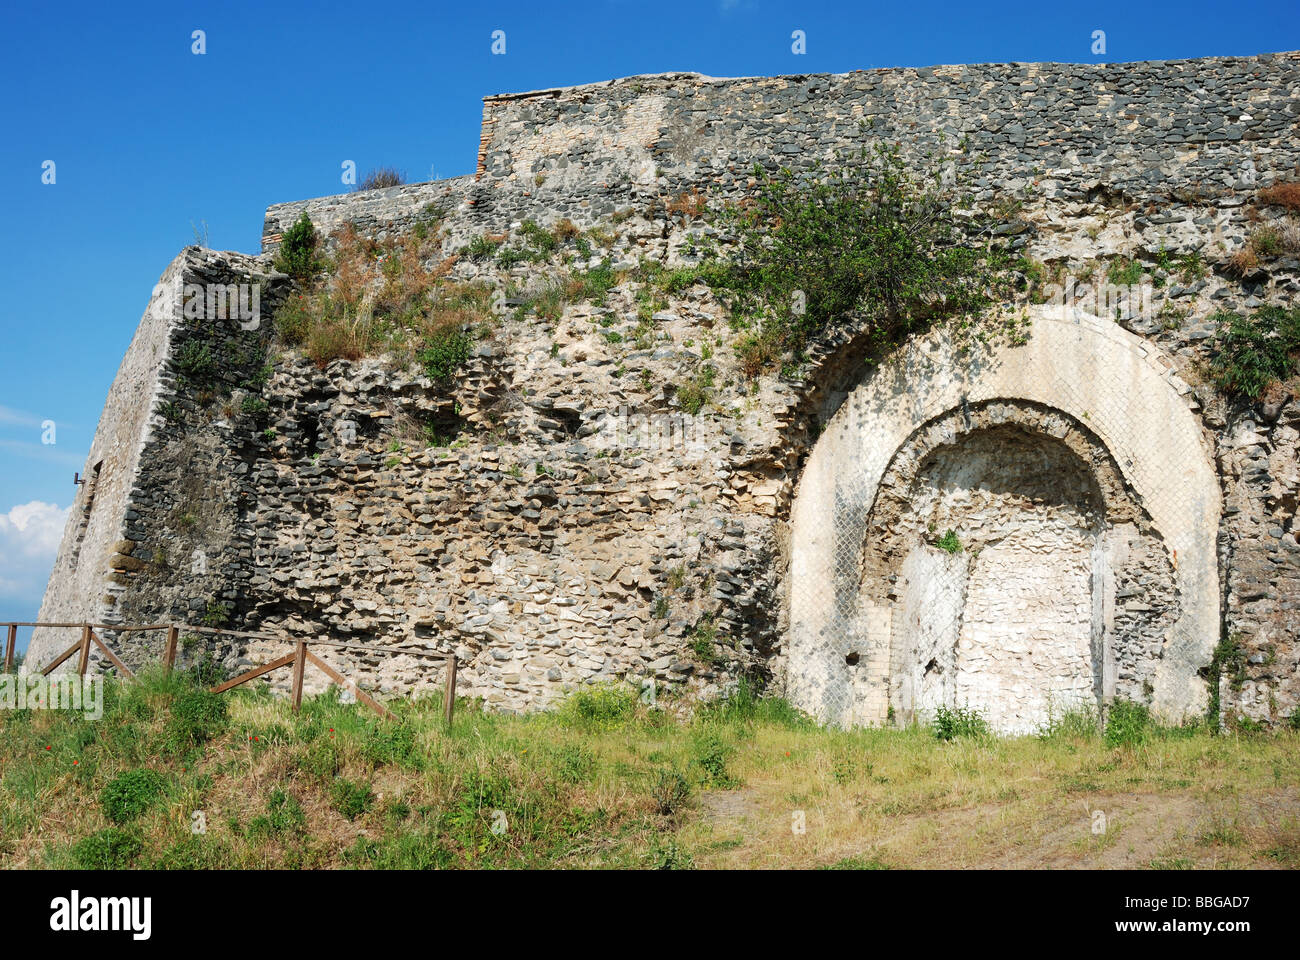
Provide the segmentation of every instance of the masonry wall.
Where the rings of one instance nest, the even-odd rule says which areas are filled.
[[[798,607],[790,543],[797,485],[816,488],[807,468],[854,391],[892,389],[911,361],[864,373],[864,323],[850,319],[817,339],[798,375],[762,377],[755,390],[741,377],[722,309],[702,284],[683,291],[655,315],[653,345],[636,345],[638,283],[628,280],[601,306],[570,304],[557,321],[504,317],[452,384],[439,384],[380,359],[315,368],[295,352],[271,349],[272,371],[259,383],[257,352],[236,335],[216,388],[181,385],[159,367],[155,405],[172,411],[139,441],[146,447],[99,567],[119,591],[114,613],[124,620],[224,618],[226,624],[457,650],[466,663],[465,688],[500,709],[532,709],[582,682],[649,677],[695,695],[711,695],[748,670],[795,694],[806,677],[790,674],[792,623]],[[1222,260],[1248,234],[1254,189],[1290,175],[1300,160],[1300,56],[1295,54],[1107,66],[995,65],[733,80],[674,74],[487,100],[479,175],[274,206],[267,211],[262,258],[207,254],[209,278],[260,274],[270,290],[285,282],[269,269],[279,235],[304,211],[326,232],[350,220],[380,237],[432,223],[458,278],[517,288],[554,279],[556,265],[500,267],[464,255],[471,238],[510,233],[522,219],[600,226],[611,237],[603,255],[619,266],[692,263],[689,243],[711,228],[674,205],[689,190],[716,204],[749,187],[751,163],[806,165],[881,139],[987,157],[975,193],[1004,211],[995,233],[1008,248],[1076,276],[1103,274],[1112,257],[1133,257],[1164,280],[1152,310],[1089,319],[1107,342],[1124,340],[1123,359],[1084,373],[1079,365],[1060,367],[1054,379],[984,399],[1029,399],[1084,419],[1144,395],[1115,370],[1148,367],[1190,427],[1199,455],[1188,524],[1195,554],[1178,545],[1181,574],[1214,586],[1215,610],[1174,654],[1181,677],[1208,668],[1211,650],[1227,634],[1239,637],[1249,664],[1224,687],[1226,705],[1264,720],[1286,716],[1300,699],[1300,551],[1295,538],[1300,405],[1291,396],[1269,405],[1226,404],[1198,373],[1213,351],[1213,311],[1295,300],[1300,263],[1279,257],[1244,279],[1228,274]],[[1138,407],[1131,438],[1109,452],[1143,476],[1184,475],[1191,460],[1152,458],[1170,442],[1164,419]],[[411,692],[441,681],[421,664],[373,660],[351,665],[387,692]],[[713,401],[698,417],[684,414],[674,391],[704,364],[706,344],[718,377]],[[418,425],[454,413],[469,427],[454,448],[425,448]],[[1158,266],[1159,257],[1194,251],[1212,266],[1207,276],[1185,281]],[[1205,684],[1169,684],[1156,698],[1175,711],[1202,703]],[[168,341],[173,362],[193,337],[227,340],[228,328],[197,327]],[[874,693],[847,685],[859,720],[888,706]],[[907,414],[893,444],[869,455],[887,463],[915,425]],[[888,671],[888,644],[861,650],[862,664]],[[889,638],[888,616],[868,611],[863,635]],[[228,666],[263,658],[265,650],[217,649]],[[865,514],[871,501],[839,502],[828,488],[824,504]],[[1143,508],[1159,514],[1148,485],[1135,484]],[[50,597],[81,592],[56,576]],[[1165,304],[1181,315],[1175,324],[1154,317]],[[206,574],[192,573],[194,550],[206,557]],[[105,423],[124,418],[112,395]]]

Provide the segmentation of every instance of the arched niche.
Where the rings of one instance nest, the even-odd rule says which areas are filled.
[[[975,346],[941,329],[916,339],[854,388],[817,441],[800,480],[791,514],[787,693],[796,705],[827,721],[849,726],[922,715],[938,703],[982,705],[1011,733],[1028,729],[1040,719],[1043,695],[1073,692],[1101,702],[1117,694],[1147,702],[1161,715],[1175,720],[1204,708],[1206,691],[1197,671],[1209,662],[1219,634],[1218,579],[1215,546],[1221,498],[1199,424],[1167,357],[1116,325],[1088,315],[1041,308],[1032,313],[1028,341],[1020,346]],[[1007,520],[1007,536],[989,536],[990,516],[970,514],[961,550],[935,546],[947,531],[916,527],[944,491],[978,491],[981,485],[999,489],[1003,514],[1016,502],[1039,505]],[[980,672],[970,659],[996,655],[1021,664]],[[1053,630],[1063,639],[1049,650],[1042,643]],[[908,529],[881,521],[889,509]],[[948,504],[952,522],[961,528],[961,511]],[[1013,614],[1010,602],[1030,605]]]

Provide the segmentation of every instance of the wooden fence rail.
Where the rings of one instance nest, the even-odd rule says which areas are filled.
[[[4,672],[11,673],[18,627],[77,628],[81,630],[79,639],[43,668],[41,672],[45,677],[74,655],[78,655],[77,673],[83,677],[88,670],[92,645],[96,646],[122,675],[131,679],[134,674],[95,631],[134,632],[166,630],[163,664],[169,673],[175,666],[177,643],[182,632],[226,636],[294,644],[293,652],[245,672],[212,688],[211,693],[220,694],[282,667],[292,667],[290,700],[292,709],[297,712],[301,705],[305,670],[308,665],[314,666],[335,683],[352,691],[356,698],[380,715],[392,719],[393,715],[383,704],[361,690],[359,686],[310,650],[311,645],[367,651],[383,655],[407,655],[448,662],[444,710],[446,724],[450,727],[453,719],[458,661],[455,654],[398,647],[384,647],[319,639],[291,638],[269,634],[173,623],[142,625],[58,622],[5,622],[0,625],[8,627],[4,659]]]

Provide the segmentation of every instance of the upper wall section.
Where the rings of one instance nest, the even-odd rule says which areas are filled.
[[[715,79],[691,73],[640,76],[581,86],[486,97],[476,175],[451,180],[274,206],[268,210],[264,245],[305,209],[317,223],[331,226],[349,218],[370,226],[412,218],[430,201],[451,202],[459,212],[452,233],[463,235],[529,216],[545,222],[567,216],[580,225],[595,223],[630,201],[699,187],[712,200],[747,188],[754,162],[802,168],[879,140],[896,141],[915,156],[934,148],[960,149],[991,162],[974,186],[977,197],[1008,194],[1038,180],[1050,194],[1083,199],[1099,184],[1135,200],[1220,194],[1267,183],[1300,164],[1300,51],[1248,57],[1108,64],[995,64],[904,68],[767,78]]]
[[[694,183],[715,183],[726,192],[746,184],[752,160],[772,160],[797,168],[833,159],[837,150],[854,149],[879,139],[894,140],[915,151],[960,146],[975,156],[986,152],[1000,173],[1017,172],[1028,179],[1061,168],[1104,178],[1111,186],[1140,197],[1175,186],[1170,180],[1231,186],[1244,175],[1236,158],[1254,152],[1256,172],[1289,170],[1300,158],[1295,132],[1300,115],[1300,52],[1249,57],[1111,64],[996,64],[872,70],[846,74],[724,79],[685,74],[639,77],[553,91],[488,98],[485,103],[481,176],[497,185],[518,184],[565,192],[593,183],[648,182],[661,175]]]

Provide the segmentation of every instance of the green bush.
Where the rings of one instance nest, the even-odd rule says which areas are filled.
[[[184,753],[209,741],[224,731],[227,725],[227,705],[221,694],[213,694],[202,688],[181,693],[172,703],[171,715],[165,729],[166,741],[175,752]]]
[[[166,788],[166,780],[162,774],[150,769],[142,768],[121,773],[107,785],[101,794],[100,802],[106,816],[112,823],[123,824],[132,821],[156,804],[162,797]]]
[[[1226,393],[1258,401],[1272,384],[1300,373],[1300,305],[1289,308],[1271,305],[1260,308],[1248,318],[1222,310],[1210,318],[1219,324],[1218,352],[1210,365],[1217,386]]]
[[[318,236],[309,216],[304,212],[300,217],[283,235],[275,260],[276,269],[299,280],[308,280],[318,272],[320,265],[317,255]]]
[[[340,778],[332,785],[330,793],[333,808],[349,820],[354,820],[369,809],[375,800],[375,796],[369,785]]]
[[[935,717],[932,725],[934,734],[939,740],[952,741],[958,738],[982,738],[990,735],[990,729],[986,720],[977,710],[967,707],[959,707],[949,708],[941,705],[936,711]]]
[[[563,723],[579,726],[588,726],[605,729],[612,729],[632,720],[635,715],[638,699],[636,693],[629,687],[622,685],[600,685],[577,690],[560,705],[555,716]]]
[[[71,855],[78,868],[86,870],[96,869],[119,870],[129,867],[144,847],[141,839],[134,831],[110,827],[84,838],[72,846]]]
[[[734,786],[736,782],[729,773],[727,763],[734,749],[720,734],[717,730],[707,727],[696,734],[693,744],[694,760],[704,772],[704,781],[712,786],[727,787]]]
[[[453,375],[470,357],[473,341],[469,335],[457,329],[447,329],[433,334],[429,337],[424,348],[418,352],[417,359],[424,368],[427,375],[434,381],[445,383],[450,381]]]
[[[1104,741],[1109,747],[1132,746],[1139,745],[1147,740],[1152,731],[1152,721],[1148,708],[1144,705],[1125,700],[1118,699],[1111,704],[1106,720]]]
[[[951,213],[961,199],[939,169],[905,163],[898,146],[881,144],[803,175],[784,168],[773,173],[754,167],[758,185],[751,206],[725,210],[723,220],[741,243],[724,281],[738,296],[739,310],[763,318],[769,358],[791,349],[797,352],[806,338],[847,313],[856,313],[868,318],[872,339],[881,349],[900,343],[911,330],[935,317],[975,319],[993,301],[996,290],[1009,276],[1004,255],[967,244]],[[746,362],[746,373],[753,373],[753,362]]]

